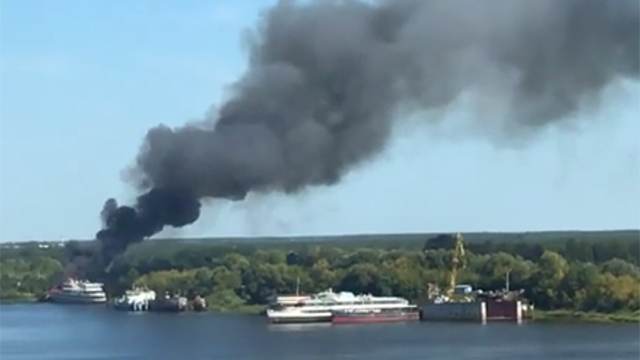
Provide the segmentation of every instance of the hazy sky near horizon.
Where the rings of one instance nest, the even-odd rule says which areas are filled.
[[[100,225],[98,214],[106,198],[115,197],[122,203],[130,202],[136,194],[123,178],[123,171],[133,161],[146,131],[160,122],[174,127],[200,118],[223,100],[229,85],[240,76],[246,65],[245,31],[255,26],[261,12],[274,1],[193,1],[173,2],[75,1],[63,0],[54,2],[28,1],[0,1],[0,241],[52,240],[93,237]],[[640,228],[640,83],[620,80],[607,88],[597,103],[586,104],[579,112],[557,124],[512,138],[498,137],[479,127],[463,98],[440,112],[416,115],[399,124],[387,149],[379,156],[351,171],[341,183],[330,187],[312,187],[297,196],[252,194],[244,202],[210,201],[198,222],[181,230],[170,229],[158,235],[200,236],[326,234],[400,232],[509,230]],[[422,116],[438,117],[437,125],[425,126],[416,119]]]

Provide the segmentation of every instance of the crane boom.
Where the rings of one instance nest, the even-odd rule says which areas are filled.
[[[449,288],[447,292],[449,296],[453,294],[456,284],[457,279],[458,271],[464,268],[465,262],[465,256],[464,243],[463,238],[461,233],[457,233],[455,237],[454,249],[453,250],[449,280]]]

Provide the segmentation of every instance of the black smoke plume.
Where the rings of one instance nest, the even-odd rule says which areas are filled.
[[[266,12],[250,41],[248,70],[233,86],[233,95],[209,118],[197,124],[172,129],[162,125],[149,130],[135,164],[136,185],[142,194],[134,207],[118,206],[110,201],[105,208],[106,226],[98,235],[108,259],[124,250],[127,245],[153,235],[166,225],[181,226],[197,220],[200,198],[244,199],[248,192],[283,191],[291,194],[309,185],[337,183],[349,169],[383,150],[399,110],[430,110],[448,105],[465,93],[479,94],[506,118],[505,131],[534,129],[556,121],[577,110],[582,103],[595,98],[613,80],[639,77],[639,2],[635,0],[423,0],[365,2],[361,1],[303,1],[282,1]]]
[[[100,255],[103,265],[108,265],[115,256],[123,252],[131,244],[142,240],[162,230],[165,225],[170,225],[174,227],[180,227],[192,223],[198,218],[200,210],[200,202],[186,190],[181,191],[155,188],[137,198],[136,207],[124,206],[118,206],[116,199],[108,199],[105,203],[102,211],[103,229],[96,234],[101,246]]]

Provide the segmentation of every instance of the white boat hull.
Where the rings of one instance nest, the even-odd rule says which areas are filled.
[[[275,323],[300,323],[323,322],[330,322],[332,317],[332,313],[328,311],[326,312],[316,312],[312,313],[301,311],[291,311],[267,310],[267,316],[270,322]]]
[[[59,294],[50,294],[50,300],[55,303],[76,304],[104,304],[107,300],[106,295],[100,296],[92,296],[90,297],[81,295]]]

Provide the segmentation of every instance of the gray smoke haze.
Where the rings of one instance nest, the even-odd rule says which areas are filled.
[[[349,169],[383,150],[399,111],[433,109],[448,105],[465,92],[479,93],[504,111],[508,129],[525,129],[529,131],[560,120],[578,109],[581,102],[597,96],[613,80],[639,77],[639,4],[637,0],[486,0],[410,1],[372,2],[350,1],[282,1],[266,12],[250,43],[248,70],[233,86],[233,94],[212,117],[199,124],[172,129],[162,125],[150,130],[137,157],[134,172],[142,198],[133,208],[108,206],[106,224],[118,224],[114,218],[125,211],[131,218],[128,231],[109,225],[97,235],[106,245],[115,237],[126,237],[125,243],[139,241],[168,225],[179,226],[197,220],[200,198],[242,199],[251,191],[280,191],[293,193],[309,185],[337,183]],[[174,208],[161,202],[172,200]],[[147,208],[151,203],[162,211]]]

